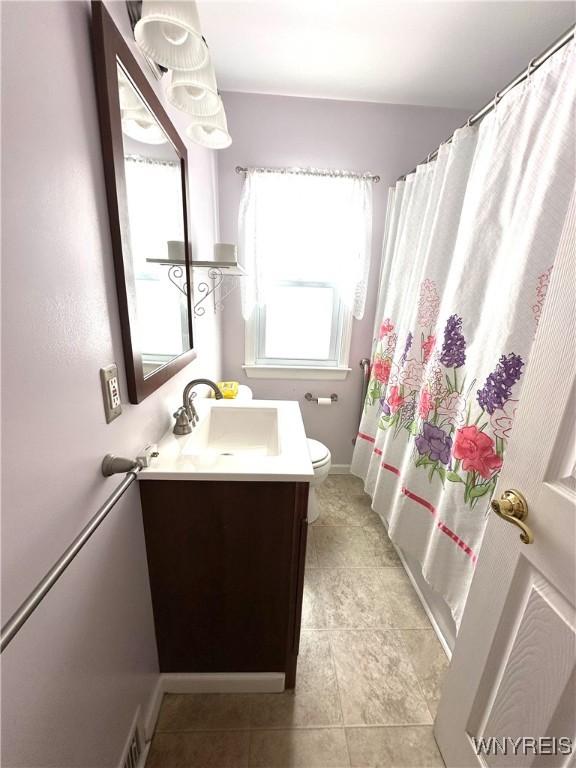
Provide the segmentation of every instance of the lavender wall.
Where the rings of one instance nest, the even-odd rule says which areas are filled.
[[[251,386],[257,398],[299,399],[308,435],[324,442],[331,450],[334,464],[349,464],[359,416],[361,379],[359,360],[370,354],[387,189],[399,175],[409,170],[469,116],[460,110],[271,96],[241,93],[224,93],[224,98],[233,145],[218,155],[218,162],[221,238],[227,242],[237,242],[237,213],[242,180],[234,171],[236,165],[305,166],[327,167],[370,171],[380,174],[382,181],[374,187],[374,218],[371,287],[363,320],[354,322],[350,362],[352,370],[345,382],[246,379],[241,367],[244,362],[244,326],[241,320],[239,296],[235,293],[227,299],[223,327],[223,371],[225,378],[238,380]],[[302,396],[308,391],[324,395],[334,392],[339,396],[338,404],[326,407],[311,406]]]
[[[137,407],[127,403],[90,47],[90,4],[82,2],[18,2],[2,3],[3,365],[2,620],[7,618],[117,484],[118,478],[103,480],[98,469],[106,452],[130,456],[165,431],[186,381],[194,375],[220,376],[219,328],[212,315],[196,323],[198,360]],[[2,766],[116,767],[137,706],[145,706],[158,673],[138,491],[133,485],[2,657]],[[195,253],[209,254],[215,231],[215,176],[213,154],[190,146],[192,237]],[[109,426],[105,424],[98,372],[101,365],[118,362],[125,413]],[[124,2],[107,4],[127,37],[129,33]]]

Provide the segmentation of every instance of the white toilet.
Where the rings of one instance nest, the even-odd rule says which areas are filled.
[[[310,487],[308,505],[308,522],[312,523],[319,517],[319,509],[316,494],[316,488],[320,486],[325,480],[329,473],[331,466],[331,455],[329,449],[322,443],[314,439],[308,438],[307,441],[314,472],[314,478],[310,483]]]

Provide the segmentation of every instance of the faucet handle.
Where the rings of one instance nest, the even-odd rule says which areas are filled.
[[[197,395],[197,392],[191,392],[184,407],[188,416],[188,418],[193,427],[199,420],[199,416],[193,402]]]
[[[192,429],[188,415],[184,406],[180,406],[173,415],[176,420],[173,430],[173,434],[182,435],[191,433]]]

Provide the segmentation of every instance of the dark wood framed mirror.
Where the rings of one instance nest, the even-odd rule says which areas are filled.
[[[95,74],[107,196],[128,390],[131,403],[139,403],[194,359],[191,297],[191,277],[188,217],[189,206],[186,148],[139,64],[100,0],[92,2],[92,22]]]

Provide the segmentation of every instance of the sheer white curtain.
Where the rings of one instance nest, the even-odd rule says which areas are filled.
[[[556,54],[525,82],[507,95],[478,127],[458,130],[451,145],[442,146],[436,161],[420,168],[397,187],[390,213],[371,380],[352,465],[352,471],[363,478],[376,510],[387,522],[392,540],[421,563],[423,576],[445,599],[459,623],[484,532],[490,500],[501,467],[553,262],[574,182],[576,56],[573,42]]]
[[[168,258],[168,241],[176,241],[183,242],[184,236],[183,228],[181,171],[179,162],[156,161],[128,156],[125,159],[125,172],[132,258],[137,271],[148,272],[151,266],[145,260],[149,258]]]
[[[337,286],[341,297],[357,319],[363,317],[369,268],[372,233],[372,181],[355,177],[273,173],[250,169],[246,175],[239,213],[240,258],[248,274],[242,282],[243,314],[247,319],[256,305],[265,303],[267,290],[278,280],[306,280],[332,283]]]

